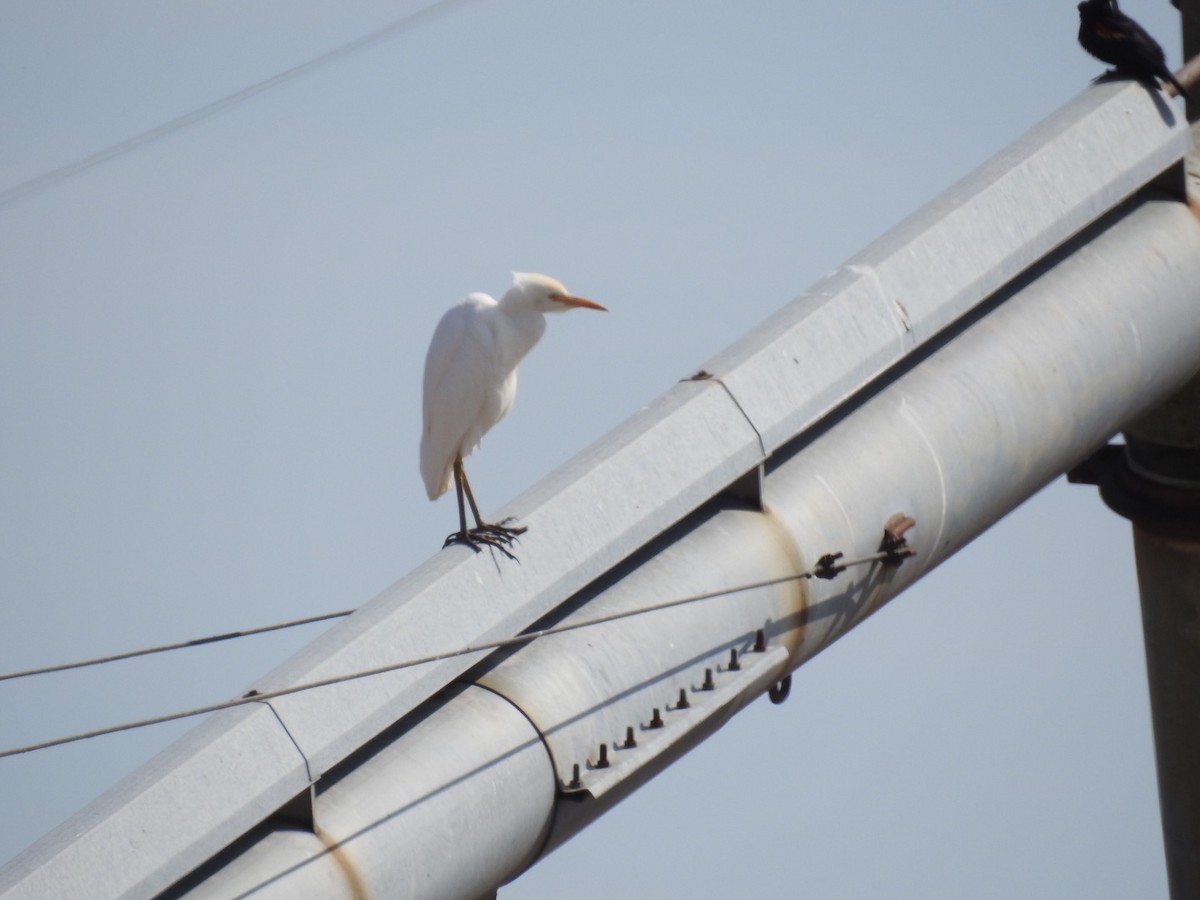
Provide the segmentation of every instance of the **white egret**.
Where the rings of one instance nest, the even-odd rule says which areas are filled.
[[[514,401],[517,383],[517,365],[545,332],[545,313],[565,311],[574,308],[607,309],[599,303],[571,294],[559,281],[544,275],[513,272],[514,284],[498,302],[484,293],[473,293],[446,312],[437,325],[426,357],[423,391],[423,428],[420,449],[420,469],[430,501],[445,493],[453,476],[457,495],[460,529],[447,537],[444,546],[462,542],[478,552],[484,543],[512,556],[506,547],[527,528],[510,526],[508,519],[498,523],[483,523],[462,462],[478,445],[483,435],[505,416]],[[477,527],[468,530],[463,495],[470,507]]]

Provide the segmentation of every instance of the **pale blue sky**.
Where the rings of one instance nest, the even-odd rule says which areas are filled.
[[[420,374],[426,342],[443,309],[469,291],[503,292],[512,269],[548,272],[612,312],[558,317],[524,366],[516,408],[472,460],[472,477],[484,510],[496,510],[1082,89],[1102,68],[1076,47],[1074,2],[782,2],[472,0],[388,41],[300,77],[0,209],[0,670],[15,669],[358,606],[433,553],[456,520],[452,500],[428,504],[416,470]],[[825,898],[1162,897],[1166,892],[1129,527],[1086,489],[1057,482],[798,674],[786,706],[758,702],[684,760],[500,894],[504,898],[725,897],[749,887]],[[422,4],[387,2],[4,2],[0,2],[0,194],[369,33]],[[317,632],[312,630],[0,685],[0,747],[234,696]],[[0,761],[0,861],[10,857],[191,726],[182,722]],[[1125,3],[1179,61],[1177,14],[1165,0]]]

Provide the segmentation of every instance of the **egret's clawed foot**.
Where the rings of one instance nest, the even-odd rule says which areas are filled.
[[[517,526],[508,524],[516,521],[515,517],[509,517],[497,523],[482,523],[472,530],[473,533],[485,533],[507,544],[511,543],[527,531],[527,526]]]
[[[483,523],[472,529],[454,532],[447,536],[443,547],[458,544],[466,545],[477,553],[487,546],[498,550],[510,559],[518,559],[508,548],[528,529],[524,526],[515,527],[507,524],[515,519],[508,518],[498,523],[489,524]]]

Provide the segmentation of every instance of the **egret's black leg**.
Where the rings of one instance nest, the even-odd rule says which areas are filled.
[[[453,469],[453,476],[456,492],[457,506],[459,515],[460,529],[448,535],[444,542],[443,547],[456,543],[468,546],[477,553],[481,551],[480,543],[473,539],[467,525],[464,497],[463,481],[460,477],[461,467],[461,459],[456,459]],[[474,509],[474,502],[472,498],[472,506]]]
[[[467,478],[463,464],[460,458],[456,464],[465,494],[476,522],[476,527],[471,533],[482,532],[509,543],[528,529],[524,526],[511,526],[507,523],[515,520],[510,518],[498,523],[485,523],[482,519]]]
[[[453,533],[447,537],[444,546],[448,546],[453,543],[460,543],[471,547],[475,552],[479,552],[482,545],[494,547],[512,559],[517,559],[507,548],[521,534],[527,530],[525,526],[514,527],[508,525],[509,519],[493,524],[483,522],[476,502],[467,479],[461,457],[455,459],[453,470],[460,520],[460,531]],[[476,522],[476,527],[472,529],[467,528],[464,500],[464,494]]]
[[[453,472],[456,491],[458,513],[459,513],[460,528],[459,533],[463,539],[467,539],[468,531],[465,512],[464,499],[464,492],[462,484],[458,476],[457,461]]]
[[[476,529],[482,529],[486,526],[482,519],[477,505],[469,485],[461,458],[458,458],[455,463],[455,472],[456,482],[461,482],[462,487],[470,506],[476,525]]]

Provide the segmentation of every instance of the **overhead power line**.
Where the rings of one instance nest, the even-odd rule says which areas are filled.
[[[473,0],[437,0],[431,4],[325,53],[241,89],[233,93],[118,142],[73,162],[43,173],[0,192],[0,209],[6,206],[168,136],[237,105],[257,95],[315,70],[365,51],[373,46],[432,21],[448,13],[455,7],[465,5]]]

